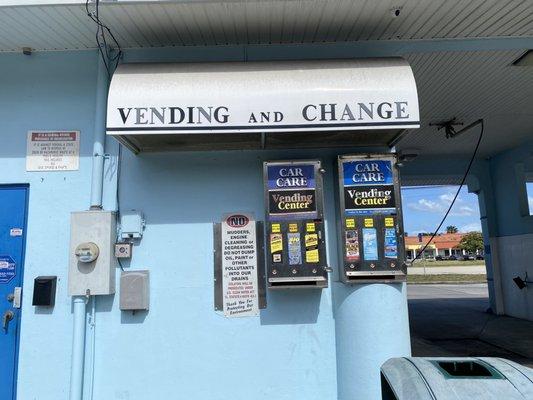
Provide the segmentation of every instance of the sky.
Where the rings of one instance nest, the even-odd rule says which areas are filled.
[[[429,233],[434,232],[447,210],[453,199],[459,186],[434,186],[432,187],[402,187],[402,202],[404,217],[404,230],[410,235],[415,235],[421,232],[425,232]],[[451,211],[439,232],[445,232],[447,226],[452,225],[456,226],[460,232],[481,231],[479,208],[477,195],[472,193],[468,193],[467,187],[463,187]]]
[[[526,185],[527,194],[528,198],[529,210],[530,215],[533,215],[533,182],[527,182]]]

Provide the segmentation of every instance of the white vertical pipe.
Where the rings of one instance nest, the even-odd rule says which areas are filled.
[[[84,355],[85,351],[86,316],[86,299],[82,296],[76,296],[73,300],[74,327],[73,332],[71,367],[70,396],[70,400],[81,400],[83,392]]]
[[[102,209],[103,187],[103,178],[105,155],[106,121],[107,96],[109,80],[108,72],[102,59],[97,52],[98,56],[95,109],[93,154],[90,209]],[[72,350],[71,369],[70,392],[70,400],[82,400],[84,382],[83,382],[85,358],[86,314],[86,298],[78,296],[73,298],[73,321],[74,321]],[[95,334],[93,326],[93,336]]]
[[[105,155],[106,123],[107,95],[108,92],[109,78],[108,72],[101,57],[98,57],[98,64],[96,93],[95,116],[94,136],[93,151],[92,178],[91,183],[91,208],[102,208],[103,184],[103,179]]]
[[[91,335],[90,337],[91,343],[90,347],[91,351],[90,355],[89,374],[89,381],[87,393],[86,399],[93,400],[94,378],[95,351],[95,344],[96,338],[95,331],[96,319],[95,321],[96,315],[96,296],[92,296],[91,300],[91,317],[89,325],[91,326]]]

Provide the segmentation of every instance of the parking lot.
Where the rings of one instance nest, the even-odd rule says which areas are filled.
[[[472,356],[503,357],[533,368],[533,322],[505,316],[496,316],[486,311],[489,307],[487,284],[432,285],[408,285],[408,299],[412,347],[413,356]]]

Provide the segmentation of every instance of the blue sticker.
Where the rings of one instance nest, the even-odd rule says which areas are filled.
[[[398,250],[396,232],[394,228],[386,228],[384,238],[384,249],[386,258],[398,258]]]
[[[307,165],[270,165],[267,167],[268,181],[268,189],[292,189],[307,188],[314,189],[315,187],[314,165],[311,164]]]
[[[365,261],[371,261],[378,260],[377,234],[376,229],[372,228],[363,228],[363,256]]]
[[[343,162],[343,180],[344,186],[352,186],[363,185],[367,186],[374,185],[393,185],[393,174],[391,161],[387,160],[351,160]]]
[[[9,256],[4,255],[0,255],[0,284],[4,284],[10,282],[16,275],[16,268],[15,261]]]
[[[288,241],[288,247],[289,265],[298,265],[302,264],[302,258],[300,238],[300,233],[287,233]]]

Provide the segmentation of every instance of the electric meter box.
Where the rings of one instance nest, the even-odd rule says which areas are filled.
[[[386,282],[405,281],[406,275],[404,240],[399,177],[394,154],[368,154],[370,155],[339,156],[338,162],[340,217],[338,221],[339,228],[340,270],[341,280],[345,283]]]
[[[114,246],[116,239],[116,221],[114,212],[102,211],[86,211],[82,212],[72,212],[71,217],[71,236],[69,256],[69,295],[107,295],[115,293],[115,274],[116,260],[114,256]]]
[[[328,286],[328,271],[325,241],[325,230],[323,216],[323,184],[321,164],[318,160],[300,161],[277,161],[264,163],[264,179],[266,214],[266,248],[267,280],[269,289],[312,288],[324,288]]]

